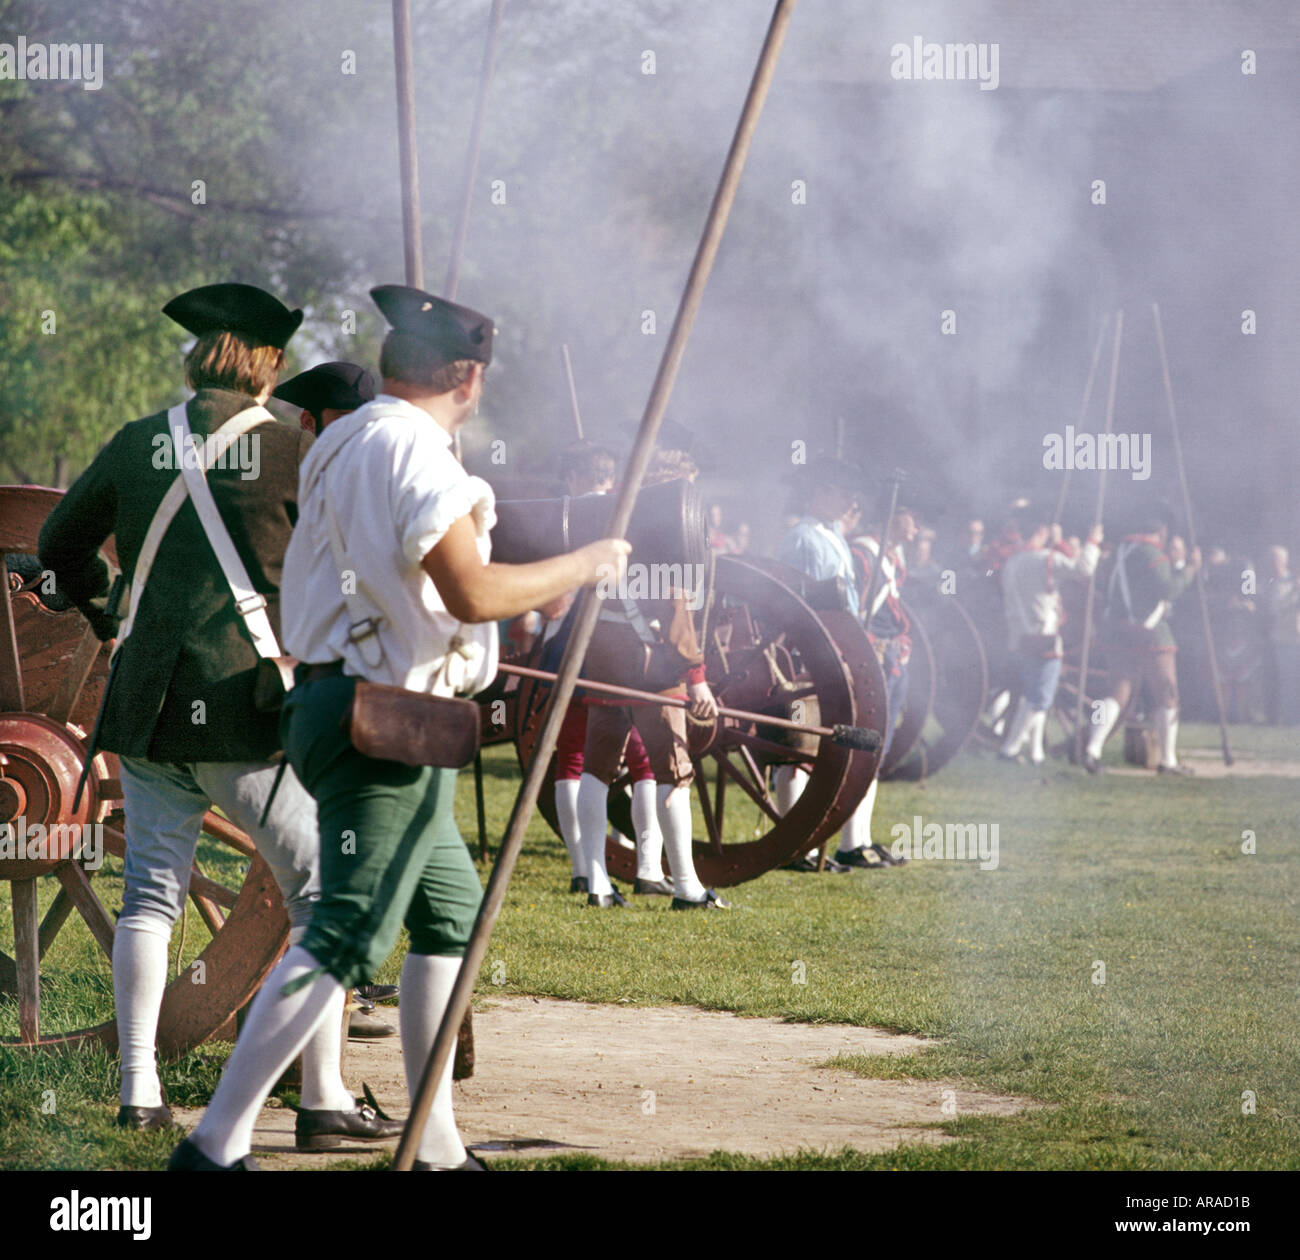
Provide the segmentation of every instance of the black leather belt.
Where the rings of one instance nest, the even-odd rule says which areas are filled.
[[[309,664],[300,662],[295,671],[295,682],[299,685],[323,679],[342,675],[344,670],[344,663],[340,659],[326,664]]]

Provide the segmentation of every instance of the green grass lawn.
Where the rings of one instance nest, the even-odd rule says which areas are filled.
[[[995,871],[969,861],[913,861],[906,869],[819,877],[777,871],[734,890],[732,914],[673,915],[659,899],[616,913],[595,913],[569,894],[564,847],[538,820],[532,826],[480,982],[480,991],[647,1005],[679,1003],[792,1020],[876,1025],[938,1038],[934,1050],[903,1058],[837,1060],[837,1065],[868,1076],[942,1077],[1047,1103],[1011,1118],[954,1117],[941,1127],[967,1141],[871,1156],[850,1151],[763,1163],[719,1153],[702,1166],[877,1168],[1278,1168],[1300,1166],[1300,1082],[1294,1069],[1300,963],[1298,919],[1300,780],[1272,777],[1178,780],[1088,775],[1062,765],[1042,775],[969,752],[925,785],[883,785],[877,811],[877,840],[888,842],[890,824],[920,815],[925,822],[997,823],[1001,850]],[[173,1141],[165,1135],[122,1135],[111,1128],[117,1085],[113,1061],[101,1054],[54,1057],[0,1049],[0,1167],[159,1167]],[[112,1013],[107,963],[85,933],[64,931],[47,961],[46,997],[59,1018],[84,1023]],[[225,1047],[208,1045],[163,1069],[173,1102],[201,1103],[212,1088]],[[500,837],[518,779],[508,748],[488,751],[489,830]],[[1239,757],[1298,757],[1295,733],[1244,727],[1232,731]],[[1217,746],[1212,727],[1184,727],[1183,749]],[[461,777],[460,816],[468,837],[474,818],[471,775]],[[586,1157],[557,1157],[512,1167],[592,1167]],[[185,955],[198,951],[207,935],[191,914]],[[111,870],[96,881],[111,908],[118,893]],[[0,1006],[0,1034],[16,1033],[16,1011]],[[401,958],[394,956],[380,979],[395,979]],[[1246,831],[1254,832],[1256,853],[1241,852]]]

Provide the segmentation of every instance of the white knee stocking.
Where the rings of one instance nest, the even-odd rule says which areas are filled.
[[[345,990],[340,986],[334,1002],[302,1050],[302,1084],[300,1104],[304,1109],[317,1110],[349,1111],[355,1109],[355,1098],[346,1087],[341,1076],[342,1040],[342,1019],[346,996]],[[299,944],[307,930],[300,927],[290,930],[290,946]]]
[[[119,922],[114,937],[112,960],[113,982],[122,1076],[120,1099],[123,1106],[156,1107],[163,1103],[155,1056],[156,1031],[161,1003],[166,986],[170,924],[149,922]]]
[[[412,1103],[462,962],[460,957],[408,954],[402,968],[399,1018],[403,1056],[409,1098]],[[454,1119],[452,1089],[453,1053],[439,1082],[415,1158],[439,1167],[452,1168],[464,1162],[467,1156]]]
[[[873,779],[864,798],[845,824],[841,834],[840,849],[844,851],[867,848],[872,844],[871,829],[879,779]]]
[[[281,992],[285,985],[320,968],[317,959],[300,945],[293,945],[271,973],[253,1003],[247,1019],[215,1093],[191,1139],[204,1155],[221,1165],[230,1165],[250,1152],[255,1121],[268,1094],[293,1059],[301,1052],[323,1018],[341,1019],[339,1004],[344,989],[333,977],[323,972],[302,988],[287,996]]]
[[[706,891],[696,873],[693,860],[692,837],[693,830],[689,784],[676,787],[670,784],[659,784],[656,789],[659,821],[672,878],[675,896],[692,901],[703,901]]]
[[[1019,699],[1014,716],[1008,725],[1005,739],[1000,750],[1004,756],[1013,757],[1018,755],[1030,728],[1034,712],[1031,708],[1027,699],[1023,696]]]
[[[778,813],[783,816],[787,814],[802,793],[807,783],[809,776],[807,772],[798,767],[783,765],[774,770],[772,776],[774,802]]]
[[[1087,754],[1094,758],[1100,758],[1103,746],[1120,714],[1122,708],[1114,698],[1108,697],[1101,701],[1101,707],[1099,713],[1100,721],[1094,723],[1087,743]]]
[[[631,809],[637,848],[637,879],[659,881],[663,879],[662,859],[663,839],[657,816],[656,782],[652,778],[635,782],[632,786],[632,802]]]
[[[1174,708],[1161,708],[1156,712],[1156,728],[1160,742],[1160,765],[1171,768],[1178,765],[1176,749],[1178,726],[1178,710]]]
[[[563,779],[555,782],[555,804],[562,837],[570,856],[572,877],[582,877],[586,872],[581,843],[581,835],[578,809],[579,779]]]
[[[606,869],[606,840],[608,788],[599,778],[584,772],[581,778],[577,799],[577,809],[584,867],[588,880],[588,892],[593,895],[607,895],[613,890]]]
[[[1030,744],[1030,760],[1035,765],[1042,765],[1045,761],[1045,752],[1044,741],[1047,710],[1033,710],[1029,721],[1028,732]]]

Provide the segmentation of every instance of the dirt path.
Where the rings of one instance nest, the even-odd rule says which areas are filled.
[[[905,1142],[937,1143],[954,1140],[923,1126],[944,1120],[945,1090],[952,1090],[958,1114],[1011,1114],[1028,1104],[1023,1100],[959,1089],[950,1082],[870,1080],[815,1066],[838,1054],[907,1054],[927,1044],[919,1038],[848,1026],[791,1024],[684,1008],[632,1008],[517,997],[486,1001],[474,1013],[478,1072],[456,1088],[456,1113],[464,1139],[491,1157],[494,1143],[512,1143],[522,1156],[577,1150],[611,1160],[646,1162],[704,1156],[717,1149],[763,1157],[804,1149],[881,1151]],[[397,1037],[348,1044],[344,1077],[359,1092],[364,1079],[391,1115],[405,1116],[405,1087]],[[266,1169],[317,1167],[332,1158],[365,1156],[377,1147],[360,1144],[323,1155],[300,1155],[293,1151],[291,1110],[265,1108],[255,1133],[254,1148]],[[189,1128],[200,1113],[183,1111],[176,1117]],[[395,1024],[397,1011],[383,1007],[384,1018]]]

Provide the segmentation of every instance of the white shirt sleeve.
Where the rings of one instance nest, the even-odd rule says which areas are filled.
[[[465,516],[473,516],[477,535],[483,537],[495,522],[493,490],[482,479],[468,475],[444,445],[427,439],[426,435],[416,429],[396,458],[392,488],[393,514],[403,555],[410,564],[418,565],[446,534],[454,522]]]

